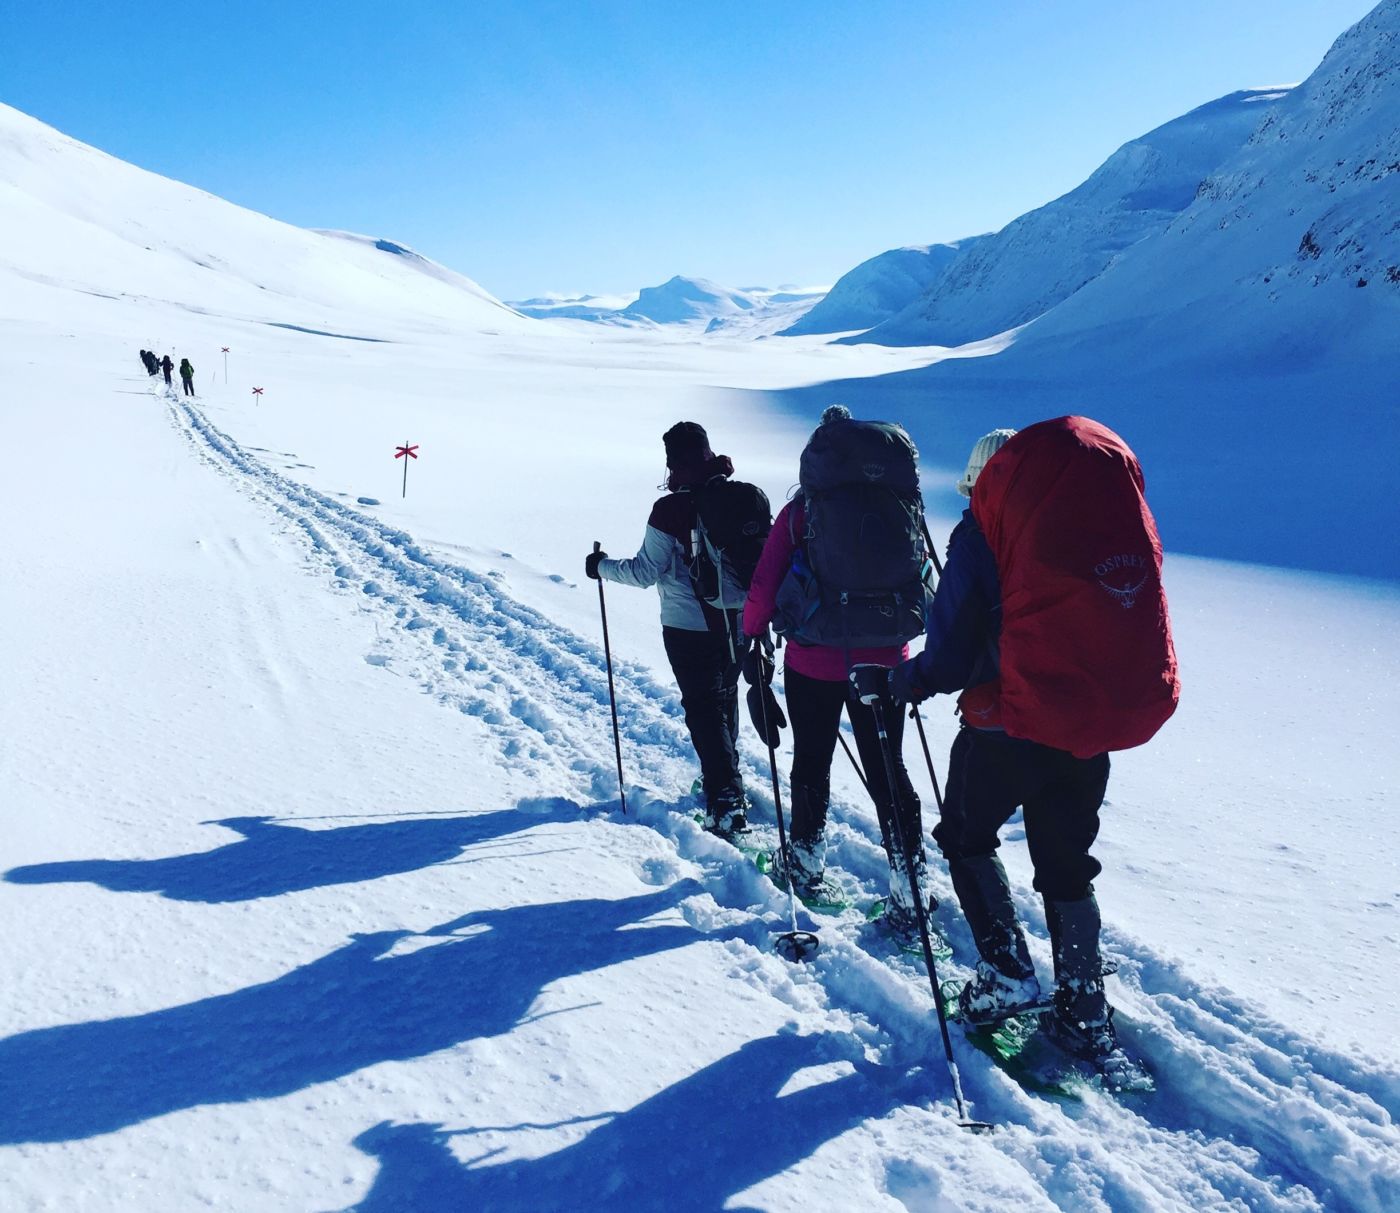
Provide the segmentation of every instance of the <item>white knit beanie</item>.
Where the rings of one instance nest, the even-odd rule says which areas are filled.
[[[955,486],[962,495],[970,498],[977,479],[985,465],[1004,444],[1018,432],[1013,429],[996,429],[979,439],[974,446],[965,471]]]

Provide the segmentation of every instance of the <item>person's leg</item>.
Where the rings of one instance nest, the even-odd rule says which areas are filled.
[[[886,851],[892,862],[901,862],[906,844],[918,863],[923,859],[921,806],[903,759],[904,719],[899,705],[887,700],[882,707],[895,783],[892,791],[886,773],[884,750],[879,740],[873,708],[861,703],[848,686],[846,710],[851,723],[857,750],[877,816]]]
[[[803,859],[805,866],[819,874],[824,868],[825,846],[824,841],[830,794],[830,771],[845,693],[844,684],[810,678],[789,668],[783,671],[787,713],[792,730],[794,753],[791,775],[791,805],[790,840]]]
[[[1024,806],[1027,840],[1035,870],[1035,887],[1042,893],[1054,959],[1057,1010],[1073,1046],[1097,1053],[1112,1048],[1111,1015],[1104,988],[1100,942],[1101,918],[1092,883],[1102,865],[1088,853],[1099,830],[1099,813],[1105,792],[1110,766],[1107,754],[1081,760],[1061,751],[1049,751],[1054,776]]]
[[[1011,896],[1005,872],[996,853],[999,846],[998,832],[1037,783],[1036,757],[1029,743],[964,727],[953,743],[943,815],[933,835],[949,864],[950,876],[982,959],[1000,974],[1019,980],[1034,979],[1034,970]]]
[[[729,622],[732,645],[723,637],[720,652],[722,664],[720,698],[722,722],[727,731],[730,751],[734,756],[734,780],[738,795],[743,796],[742,778],[738,760],[739,751],[738,746],[740,720],[738,687],[743,663],[743,653],[742,612],[733,612]]]
[[[734,685],[726,686],[730,672],[728,650],[723,637],[708,633],[668,627],[663,629],[663,640],[681,696],[687,727],[701,767],[701,774],[707,805],[712,811],[723,804],[741,803],[742,791],[734,733],[729,720],[735,710],[736,692]]]

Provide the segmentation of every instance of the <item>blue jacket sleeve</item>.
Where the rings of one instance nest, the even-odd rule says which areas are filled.
[[[1000,585],[994,558],[982,532],[968,511],[951,536],[945,567],[926,621],[926,642],[923,651],[911,661],[912,682],[927,693],[953,693],[995,678],[998,671],[998,645],[1001,616]]]

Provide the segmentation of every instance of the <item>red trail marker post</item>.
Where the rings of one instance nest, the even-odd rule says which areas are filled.
[[[264,389],[260,387],[253,387],[252,392],[255,399],[255,404],[260,404],[260,398],[263,393]]]
[[[228,355],[230,351],[230,347],[221,347],[221,351],[223,356],[225,384],[227,385],[228,379]]]
[[[404,458],[404,466],[402,496],[406,498],[406,487],[409,459],[417,459],[418,444],[410,445],[406,443],[395,450],[395,459]]]

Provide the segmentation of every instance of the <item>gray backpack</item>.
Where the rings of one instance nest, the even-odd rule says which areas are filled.
[[[926,544],[915,446],[902,427],[889,423],[839,419],[818,427],[801,456],[800,483],[804,522],[791,567],[777,593],[776,630],[794,642],[846,649],[898,646],[924,633],[926,609],[933,595],[927,581],[932,567]]]

